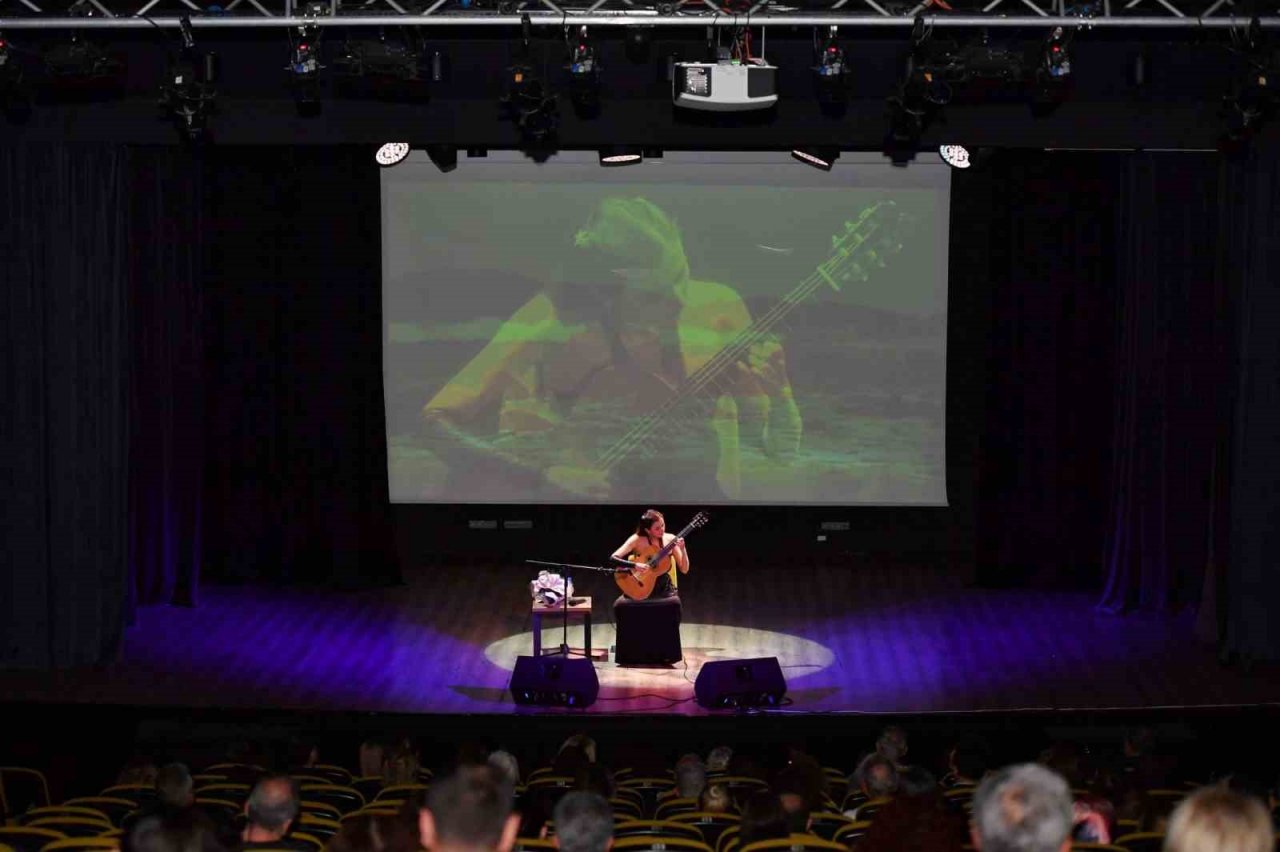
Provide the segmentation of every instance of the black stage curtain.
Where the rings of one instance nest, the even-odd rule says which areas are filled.
[[[206,569],[218,578],[354,586],[396,582],[387,488],[381,353],[381,207],[378,171],[368,147],[344,148],[244,148],[217,150],[212,182],[205,189],[203,239],[209,247],[204,298],[206,465],[204,529]]]
[[[130,306],[129,440],[130,464],[128,517],[131,608],[137,604],[195,605],[202,560],[202,521],[204,453],[204,364],[203,268],[208,245],[204,237],[204,185],[207,179],[204,160],[175,148],[143,148],[129,151],[128,293]]]
[[[990,180],[990,341],[986,352],[988,392],[980,438],[977,563],[979,580],[993,585],[1023,583],[1101,588],[1100,611],[1163,610],[1197,602],[1213,549],[1213,529],[1224,496],[1213,489],[1230,369],[1225,353],[1230,329],[1223,313],[1228,281],[1216,272],[1218,157],[1211,155],[1174,154],[1094,155],[1009,153],[994,162],[990,176],[967,176],[957,183],[960,204],[972,181]]]
[[[126,565],[127,440],[126,385],[128,358],[125,269],[127,164],[123,150],[91,147],[0,147],[0,270],[5,308],[0,314],[0,368],[5,388],[0,443],[4,532],[0,548],[0,620],[0,666],[48,668],[100,663],[110,658],[122,638],[128,580]]]
[[[1253,658],[1280,659],[1280,619],[1275,618],[1274,605],[1280,598],[1280,467],[1280,285],[1280,144],[1273,136],[1263,147],[1253,150],[1246,160],[1224,164],[1218,202],[1224,212],[1220,266],[1223,275],[1236,283],[1232,395],[1234,416],[1230,465],[1230,510],[1227,536],[1229,545],[1225,571],[1218,573],[1214,599],[1219,600],[1217,630],[1225,652]]]

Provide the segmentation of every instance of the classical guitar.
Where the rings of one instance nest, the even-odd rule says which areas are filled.
[[[650,554],[638,553],[633,555],[629,566],[618,566],[615,576],[617,584],[624,595],[634,600],[645,600],[651,595],[659,578],[671,570],[673,556],[671,554],[677,540],[684,538],[692,531],[706,524],[709,519],[705,512],[698,512],[690,522],[666,545]]]

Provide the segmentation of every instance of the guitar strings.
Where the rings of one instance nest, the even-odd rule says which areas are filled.
[[[789,293],[692,374],[677,393],[644,418],[617,442],[600,456],[596,467],[606,473],[633,452],[635,448],[649,439],[656,428],[667,422],[672,411],[691,395],[696,394],[718,379],[718,375],[727,365],[737,361],[763,338],[798,304],[824,285],[834,283],[827,269],[838,260],[844,261],[860,249],[883,227],[882,223],[866,221],[885,204],[881,203],[863,212],[849,236],[855,238],[836,255],[826,261],[800,285]]]

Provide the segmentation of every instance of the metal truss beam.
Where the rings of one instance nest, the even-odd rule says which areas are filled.
[[[601,6],[619,0],[594,0],[593,4],[581,9],[559,6],[548,0],[535,0],[540,6],[516,15],[443,9],[448,0],[438,0],[423,12],[409,12],[396,0],[382,0],[391,10],[380,14],[367,14],[368,2],[357,12],[342,11],[338,14],[299,15],[297,0],[247,0],[244,13],[209,16],[190,16],[192,28],[229,29],[308,27],[520,27],[524,16],[535,26],[580,26],[605,27],[640,25],[654,27],[765,26],[844,27],[849,30],[912,26],[916,15],[922,15],[926,26],[941,28],[1041,28],[1152,30],[1244,28],[1250,20],[1233,15],[1233,0],[1214,0],[1197,16],[1181,11],[1168,0],[1151,0],[1153,15],[1112,15],[1110,0],[1096,16],[1062,15],[1063,0],[1046,0],[1043,6],[1029,0],[1010,0],[1033,10],[1035,14],[1004,15],[996,11],[1004,0],[988,3],[984,14],[922,14],[921,9],[936,0],[927,0],[908,12],[891,14],[874,0],[838,0],[830,9],[799,12],[769,8],[750,14],[733,14],[712,10],[667,15],[634,6],[624,0],[625,9],[606,9]],[[26,9],[23,17],[0,17],[0,30],[178,28],[180,18],[170,10],[160,16],[146,14],[161,0],[142,0],[146,4],[133,11],[112,8],[103,0],[88,0],[101,17],[55,15],[41,11],[38,0],[0,0],[0,5]],[[1280,15],[1258,18],[1263,27],[1280,29]],[[1147,0],[1127,0],[1126,10]],[[189,0],[180,3],[195,10]]]

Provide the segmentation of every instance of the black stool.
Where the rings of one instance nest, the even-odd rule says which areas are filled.
[[[620,595],[614,604],[614,616],[616,631],[616,645],[615,662],[620,665],[668,665],[681,661],[683,657],[679,628],[681,623],[682,607],[678,594],[669,597],[634,600]]]

